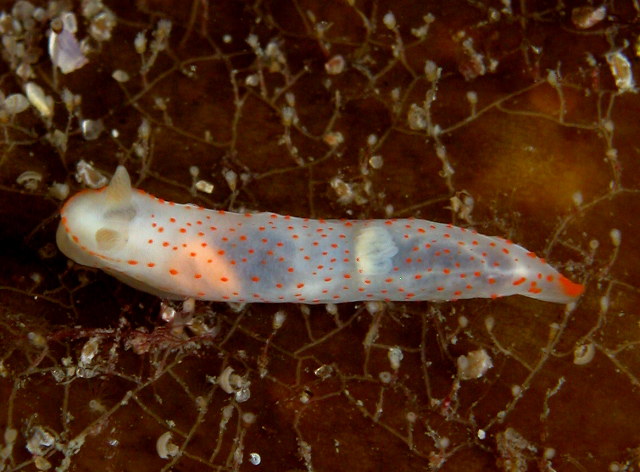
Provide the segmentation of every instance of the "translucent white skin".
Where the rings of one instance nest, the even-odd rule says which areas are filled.
[[[368,300],[411,301],[421,300],[440,301],[480,297],[495,297],[517,294],[551,302],[570,303],[583,292],[583,287],[570,281],[536,255],[505,239],[485,236],[464,228],[417,219],[360,220],[317,220],[266,213],[239,214],[168,202],[131,187],[127,171],[121,165],[105,189],[83,191],[70,198],[63,207],[56,241],[62,252],[78,263],[102,269],[135,288],[166,298],[181,299],[191,297],[202,300],[248,302],[338,303]]]

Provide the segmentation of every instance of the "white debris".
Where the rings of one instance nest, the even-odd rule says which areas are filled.
[[[107,177],[106,177],[93,167],[93,165],[81,159],[77,164],[75,177],[78,182],[90,188],[96,189],[101,188],[107,185],[108,181]]]
[[[61,201],[66,200],[70,192],[69,185],[64,183],[53,182],[49,188],[49,195],[54,198]]]
[[[596,8],[596,7],[587,4],[586,6],[576,7],[572,10],[571,15],[572,21],[577,28],[584,29],[591,28],[606,18],[607,9],[605,5],[602,5]]]
[[[13,115],[18,114],[26,110],[29,106],[29,101],[23,94],[17,93],[8,96],[4,101],[4,107],[6,111],[9,115]]]
[[[52,97],[46,96],[42,88],[34,82],[28,82],[25,86],[26,95],[31,105],[35,107],[43,117],[50,118],[53,114],[53,105],[54,105]]]
[[[619,51],[615,51],[605,55],[616,84],[620,93],[631,92],[636,92],[631,63],[626,56]]]
[[[112,74],[112,78],[118,82],[122,83],[127,82],[130,78],[129,74],[125,71],[121,69],[116,69]]]
[[[390,10],[389,12],[388,12],[384,15],[383,20],[384,25],[389,29],[392,30],[396,27],[396,19],[394,15]]]
[[[60,69],[63,74],[67,74],[76,70],[88,63],[88,60],[83,53],[75,36],[77,29],[77,23],[75,15],[69,12],[65,12],[58,18],[53,20],[51,24],[48,49],[49,49],[49,55],[53,64]]]
[[[16,181],[19,185],[24,186],[26,190],[33,191],[37,189],[43,177],[41,173],[34,171],[25,171],[17,177]]]
[[[620,246],[621,242],[621,233],[619,229],[618,229],[613,228],[610,232],[610,237],[613,245],[616,247]]]

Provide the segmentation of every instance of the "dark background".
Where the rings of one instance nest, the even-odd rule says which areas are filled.
[[[37,83],[54,102],[50,119],[32,107],[14,116],[0,108],[0,432],[0,470],[160,470],[369,471],[464,470],[627,471],[640,469],[639,243],[640,177],[638,134],[639,99],[630,80],[640,74],[639,3],[630,0],[605,2],[606,16],[598,22],[594,6],[572,1],[215,1],[106,1],[36,3],[46,9],[38,20],[19,19],[28,5],[1,1],[3,35],[0,89],[5,96],[24,92],[27,81]],[[72,193],[84,187],[73,178],[79,160],[91,162],[95,170],[109,177],[118,164],[125,164],[137,186],[165,199],[231,210],[259,210],[319,218],[412,216],[455,224],[506,237],[538,253],[572,279],[586,284],[586,292],[573,309],[520,297],[440,303],[348,304],[333,306],[197,304],[195,313],[163,321],[160,300],[122,285],[104,273],[71,264],[54,246],[60,200],[50,190],[54,182],[69,184]],[[79,40],[86,40],[88,64],[66,76],[54,70],[47,49],[48,21],[66,10],[77,14]],[[457,374],[457,358],[482,349],[494,365],[478,379],[466,380]],[[237,402],[214,381],[228,366],[250,383],[248,401]],[[156,451],[156,440],[169,430],[179,453],[163,460]],[[82,120],[101,120],[105,131],[89,141],[81,131]],[[160,19],[172,21],[166,46],[153,53]],[[41,178],[30,189],[16,180],[26,170]],[[388,352],[397,346],[404,355],[398,370],[392,369]],[[442,69],[436,82],[425,76],[426,60]],[[133,41],[141,31],[147,38],[146,52],[137,53]],[[193,189],[200,178],[214,185],[211,193]],[[117,69],[130,75],[125,83],[111,78]],[[66,106],[64,89],[81,98]],[[260,454],[260,466],[250,464],[250,453]],[[286,321],[274,329],[275,313]]]

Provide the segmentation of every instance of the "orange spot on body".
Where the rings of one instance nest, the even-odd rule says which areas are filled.
[[[138,263],[138,261],[136,260],[129,260],[126,262],[130,265],[137,265]]]
[[[584,291],[584,285],[575,283],[563,276],[560,276],[559,281],[563,291],[563,293],[571,297],[577,297],[581,295]]]
[[[171,275],[177,275],[178,273],[179,272],[175,269],[170,269],[169,272]]]
[[[520,285],[526,281],[526,279],[525,277],[521,277],[521,278],[513,282],[513,285],[516,286]]]

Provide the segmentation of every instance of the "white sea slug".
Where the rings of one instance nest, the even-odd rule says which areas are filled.
[[[108,186],[98,190],[84,190],[70,198],[62,208],[57,243],[62,252],[79,264],[99,268],[136,288],[165,298],[178,299],[190,297],[204,300],[246,302],[336,303],[369,300],[405,301],[423,300],[440,301],[480,297],[497,297],[518,294],[550,302],[569,303],[583,292],[583,286],[572,282],[531,252],[505,239],[485,236],[469,229],[417,219],[355,220],[318,220],[267,213],[238,213],[210,210],[191,204],[183,205],[166,201],[131,187],[129,175],[123,166],[119,166]]]

